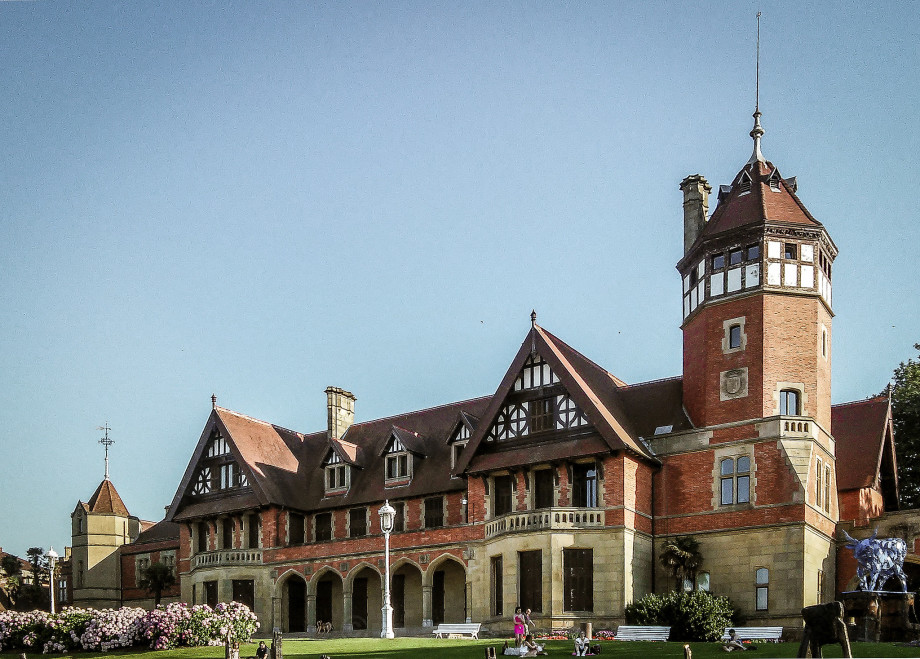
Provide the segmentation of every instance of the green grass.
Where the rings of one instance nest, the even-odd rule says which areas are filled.
[[[283,648],[286,659],[317,658],[321,654],[342,658],[368,657],[372,659],[452,659],[484,657],[484,646],[492,645],[500,652],[503,639],[467,640],[442,640],[427,638],[401,638],[390,640],[365,638],[357,639],[285,640]],[[46,656],[103,659],[110,657],[135,657],[149,659],[176,659],[181,658],[222,659],[224,655],[223,647],[204,647],[161,651],[144,650],[80,653]],[[640,657],[644,659],[659,657],[683,657],[683,643],[639,642],[609,642],[601,642],[602,650],[600,657]],[[877,644],[853,643],[852,648],[854,657],[920,657],[920,648],[900,647],[890,643]],[[760,644],[760,649],[745,657],[796,657],[798,643]],[[726,656],[718,643],[690,643],[694,659],[703,659]],[[570,657],[573,645],[567,641],[549,641],[546,646],[549,656]],[[841,657],[840,646],[824,646],[824,657]],[[254,656],[256,644],[247,644],[241,647],[241,659]],[[11,653],[0,653],[0,657],[19,657],[19,652]],[[43,655],[28,653],[30,658]]]

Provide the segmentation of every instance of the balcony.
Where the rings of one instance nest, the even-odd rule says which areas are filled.
[[[260,565],[262,562],[262,551],[259,549],[229,549],[223,550],[210,551],[196,554],[192,560],[193,568],[244,565]]]
[[[596,508],[551,508],[539,510],[510,513],[486,522],[485,537],[488,539],[508,533],[524,532],[542,530],[573,530],[591,528],[602,528],[604,524],[604,515],[603,510]]]

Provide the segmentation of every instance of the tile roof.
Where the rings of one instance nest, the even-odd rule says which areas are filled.
[[[151,543],[156,543],[168,540],[178,539],[180,528],[179,524],[167,520],[163,520],[154,524],[140,533],[132,546]]]
[[[87,507],[89,512],[96,513],[113,514],[124,516],[131,516],[111,481],[106,478],[100,484],[90,499]]]
[[[881,469],[894,472],[888,476],[896,479],[896,464],[883,465],[887,445],[889,445],[892,464],[894,459],[890,404],[887,395],[864,400],[832,406],[832,431],[836,444],[837,490],[850,490],[875,486]]]

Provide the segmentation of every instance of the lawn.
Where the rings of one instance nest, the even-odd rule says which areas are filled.
[[[500,652],[503,641],[498,639],[472,640],[440,640],[428,638],[399,638],[393,640],[359,639],[285,640],[283,648],[285,658],[317,658],[322,654],[342,658],[369,657],[373,659],[466,659],[484,657],[484,646],[492,645]],[[145,650],[79,653],[47,656],[104,659],[108,657],[135,657],[147,659],[175,659],[180,658],[223,659],[224,652],[222,647],[202,647],[162,651]],[[683,657],[683,643],[639,642],[608,642],[601,642],[601,657],[641,657],[647,659],[658,657]],[[907,648],[889,644],[853,643],[853,657],[920,657],[920,648]],[[798,643],[763,644],[753,657],[796,657]],[[694,659],[702,659],[726,656],[718,643],[690,643]],[[550,656],[563,657],[571,656],[572,644],[567,641],[549,641],[546,646]],[[241,649],[241,659],[254,656],[256,644],[246,644]],[[824,648],[825,657],[841,657],[840,647],[829,645]],[[0,653],[0,657],[19,657],[17,653]],[[43,656],[30,652],[29,658]]]

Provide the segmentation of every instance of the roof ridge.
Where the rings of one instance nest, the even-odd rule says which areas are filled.
[[[675,376],[671,376],[633,383],[628,383],[624,385],[624,388],[632,388],[641,386],[646,385],[659,383],[663,382],[674,381],[682,380],[683,376],[679,375]]]
[[[243,413],[216,405],[215,410],[222,410],[230,413],[234,415],[251,421],[269,426],[273,428],[283,430],[302,436],[306,436],[306,433],[281,426],[277,424],[250,416]]]
[[[630,386],[627,382],[614,374],[564,341],[541,326],[540,329],[554,340],[565,346],[579,357],[602,371],[613,379],[618,388],[622,386]]]
[[[402,417],[406,417],[430,411],[483,400],[492,399],[491,394],[474,398],[448,403],[394,415],[354,423],[349,427],[353,427],[386,421]]]
[[[879,402],[887,400],[887,395],[883,394],[878,394],[859,400],[833,404],[832,408],[836,407],[840,407],[861,404],[872,402]]]

